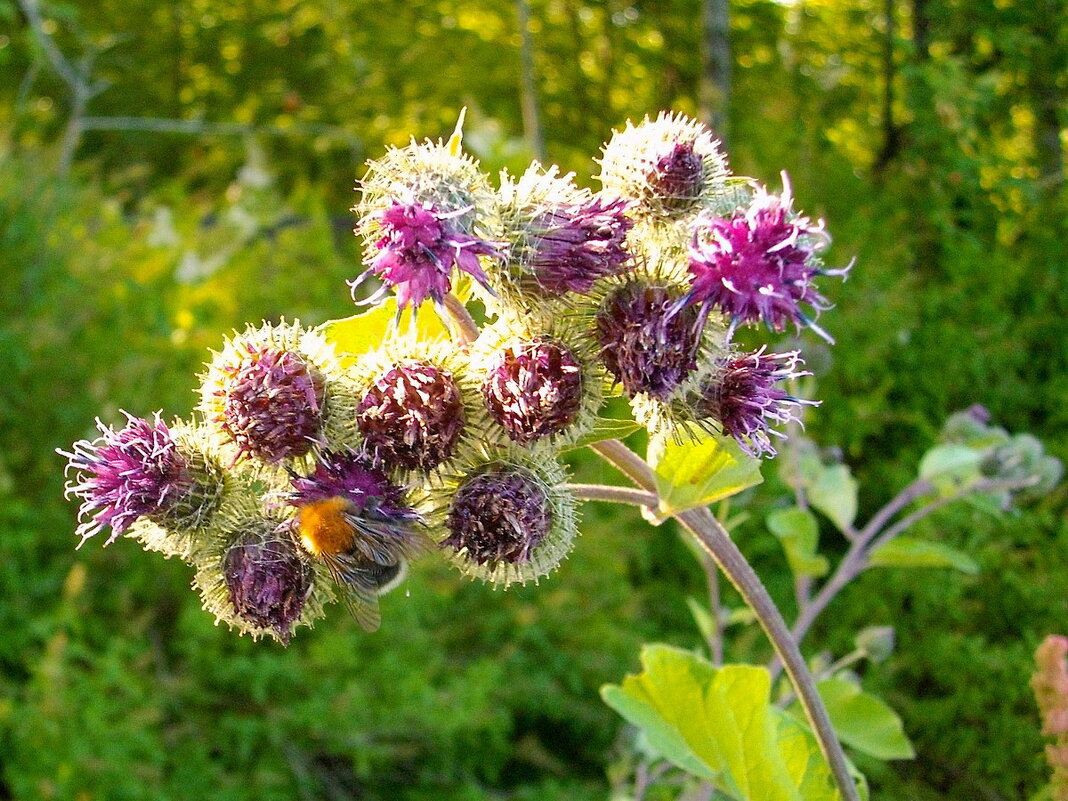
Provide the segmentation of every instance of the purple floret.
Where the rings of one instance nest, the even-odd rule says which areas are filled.
[[[784,438],[784,434],[769,427],[773,424],[783,425],[798,420],[793,410],[802,405],[817,405],[817,402],[794,398],[775,384],[809,374],[797,370],[800,360],[798,352],[768,353],[762,348],[755,352],[743,355],[725,362],[717,375],[703,386],[694,406],[698,417],[709,418],[718,422],[724,433],[735,439],[748,454],[756,456],[777,454],[768,435]]]
[[[112,532],[104,545],[109,544],[126,531],[138,517],[162,515],[191,496],[197,490],[197,481],[191,471],[188,459],[179,451],[171,432],[156,413],[151,422],[124,413],[128,420],[126,426],[117,431],[96,420],[101,436],[95,440],[82,440],[74,443],[72,452],[57,451],[68,459],[67,471],[74,470],[79,473],[77,480],[67,483],[66,493],[83,499],[79,514],[82,521],[77,530],[82,543],[110,525]]]
[[[788,189],[783,198],[761,192],[748,207],[728,218],[702,216],[698,220],[690,250],[691,290],[687,297],[689,303],[718,308],[738,323],[764,322],[773,331],[783,331],[788,323],[809,327],[829,341],[830,337],[813,323],[800,306],[805,305],[818,312],[828,308],[827,300],[814,288],[813,279],[820,274],[844,274],[843,270],[822,270],[815,255],[827,242],[821,226],[791,212],[791,200]]]
[[[379,253],[370,261],[369,270],[395,289],[398,307],[403,308],[411,303],[417,306],[430,298],[439,304],[452,289],[452,271],[454,267],[467,273],[486,286],[488,280],[479,263],[479,255],[501,258],[501,254],[487,241],[463,232],[456,221],[457,214],[439,214],[424,205],[395,203],[377,215],[383,236],[375,243]]]
[[[620,274],[625,270],[631,257],[626,248],[626,235],[634,223],[624,214],[629,204],[621,200],[606,202],[598,198],[588,203],[555,208],[536,217],[532,223],[534,255],[530,266],[541,289],[551,294],[570,292],[585,294],[590,290],[597,279]]]

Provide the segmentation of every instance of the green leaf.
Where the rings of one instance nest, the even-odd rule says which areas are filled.
[[[660,499],[659,513],[663,516],[668,517],[691,508],[705,506],[740,492],[761,482],[760,460],[745,453],[732,438],[711,435],[695,427],[690,427],[679,442],[666,435],[657,435],[650,440],[647,458],[654,471],[656,486]]]
[[[686,600],[688,606],[695,623],[703,638],[708,641],[716,634],[714,618],[708,608],[690,595]]]
[[[850,529],[856,517],[858,505],[858,484],[851,474],[849,467],[843,464],[835,464],[820,470],[816,478],[807,488],[808,498],[811,504],[829,518],[841,532]]]
[[[861,630],[854,639],[855,646],[861,652],[873,663],[879,663],[885,661],[893,653],[896,637],[894,628],[889,626],[870,626]]]
[[[981,451],[960,444],[938,445],[927,452],[921,460],[919,467],[919,476],[932,482],[944,495],[952,493],[975,482],[981,478],[980,467],[983,457]]]
[[[869,565],[873,567],[923,567],[952,568],[967,574],[976,574],[979,570],[979,566],[970,556],[950,546],[937,542],[907,537],[897,537],[872,552],[869,557]]]
[[[328,321],[317,329],[336,349],[343,363],[353,364],[358,357],[379,347],[388,337],[397,314],[396,298],[390,297],[379,304],[359,314],[346,318]],[[418,340],[423,341],[447,338],[450,333],[434,310],[429,307],[420,310],[416,317],[416,329]]]
[[[612,439],[623,439],[641,428],[640,424],[632,420],[605,418],[598,418],[592,430],[578,439],[575,443],[565,450],[573,450],[602,441]]]
[[[818,523],[814,516],[806,510],[796,507],[772,511],[768,516],[767,521],[769,529],[781,542],[791,569],[795,575],[818,577],[825,575],[829,569],[829,562],[827,558],[817,553],[818,539]]]
[[[901,718],[882,700],[863,691],[857,684],[843,677],[833,677],[819,682],[818,689],[834,728],[843,743],[863,753],[881,760],[910,759],[915,757],[914,748],[904,732]],[[796,701],[790,708],[790,713],[802,721],[803,712]]]
[[[621,685],[606,685],[601,692],[606,703],[642,730],[666,758],[688,771],[715,783],[720,791],[737,801],[833,801],[840,798],[831,781],[831,774],[808,727],[770,704],[770,675],[764,667],[731,664],[718,669],[692,653],[659,644],[642,648],[643,673],[626,677]]]

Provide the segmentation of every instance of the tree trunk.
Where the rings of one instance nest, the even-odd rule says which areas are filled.
[[[520,38],[520,63],[521,69],[520,82],[522,114],[525,137],[536,158],[541,161],[545,161],[544,142],[541,128],[540,113],[534,73],[533,43],[529,25],[530,11],[528,0],[516,0],[516,5]]]
[[[896,34],[894,0],[884,0],[885,34],[883,52],[883,83],[882,116],[883,143],[876,160],[875,167],[878,172],[884,169],[897,154],[900,148],[900,133],[893,116],[895,67],[894,52],[894,42]]]
[[[702,76],[699,95],[700,117],[716,132],[726,150],[728,144],[729,127],[728,129],[732,78],[732,64],[730,46],[729,13],[729,0],[702,0],[702,38],[701,42]]]

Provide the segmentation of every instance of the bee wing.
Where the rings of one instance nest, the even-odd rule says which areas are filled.
[[[359,562],[346,554],[324,555],[323,562],[338,588],[340,599],[352,616],[363,629],[369,632],[375,631],[380,627],[381,619],[377,598],[376,583],[366,570],[360,567]]]

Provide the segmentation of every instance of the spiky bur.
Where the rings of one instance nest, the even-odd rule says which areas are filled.
[[[584,382],[581,365],[571,350],[564,345],[544,336],[500,348],[491,362],[482,387],[483,396],[491,418],[503,428],[514,442],[523,445],[563,432],[577,420],[582,409]]]
[[[474,465],[456,479],[442,526],[442,545],[451,551],[452,561],[470,575],[501,585],[538,579],[555,569],[569,551],[577,530],[574,499],[563,485],[567,476],[551,454],[511,450]]]
[[[718,141],[704,125],[684,115],[661,112],[655,120],[645,119],[636,126],[629,121],[623,130],[615,131],[602,152],[600,178],[606,195],[637,202],[632,212],[636,217],[664,222],[685,221],[702,209],[722,209],[735,203],[735,194],[728,184],[729,171]]]
[[[1035,654],[1036,672],[1030,681],[1042,719],[1042,734],[1047,737],[1054,738],[1052,743],[1046,745],[1046,756],[1052,772],[1048,796],[1055,801],[1068,801],[1068,638],[1050,634],[1039,646]]]
[[[288,643],[296,626],[311,624],[323,615],[323,601],[332,598],[331,587],[320,582],[311,559],[305,555],[293,537],[293,520],[278,513],[277,509],[264,513],[260,497],[250,491],[234,503],[219,525],[194,553],[191,560],[195,567],[194,586],[200,591],[204,607],[220,621],[242,633],[253,637],[270,636],[284,644]]]
[[[430,542],[421,530],[422,518],[404,501],[402,489],[395,485],[365,457],[353,451],[324,452],[311,475],[293,477],[288,502],[297,509],[296,532],[304,549],[324,567],[337,587],[342,599],[357,621],[367,630],[376,630],[380,622],[377,596],[391,588],[402,577],[408,560],[428,549]]]
[[[798,352],[770,353],[763,347],[757,351],[732,358],[720,364],[711,376],[699,383],[694,393],[687,400],[694,416],[699,421],[710,421],[738,442],[744,451],[753,456],[776,455],[770,436],[784,438],[785,434],[771,427],[797,420],[794,410],[802,405],[818,405],[818,402],[793,397],[777,384],[809,374],[796,368],[802,363]]]
[[[503,172],[500,194],[501,215],[506,238],[512,243],[510,260],[502,276],[509,282],[497,289],[507,298],[510,289],[519,293],[519,302],[524,305],[535,304],[547,297],[558,298],[568,293],[587,294],[598,279],[618,275],[625,271],[631,259],[625,239],[633,224],[625,213],[629,204],[622,200],[610,200],[575,187],[572,173],[560,176],[555,166],[545,170],[535,162],[518,180]]]
[[[687,303],[719,309],[737,324],[763,323],[773,331],[783,331],[791,322],[799,329],[807,326],[828,341],[832,341],[802,307],[811,307],[813,316],[830,307],[827,301],[817,290],[813,282],[818,275],[844,275],[848,269],[825,270],[818,254],[829,242],[821,222],[813,223],[806,217],[793,213],[789,183],[784,176],[784,193],[778,197],[760,189],[748,206],[727,217],[705,214],[696,221],[690,251],[691,290],[687,296]]]
[[[662,399],[667,398],[686,380],[697,367],[702,340],[703,315],[693,306],[679,307],[679,295],[667,286],[652,285],[637,280],[626,283],[606,296],[596,314],[596,336],[602,361],[615,382],[621,384],[629,398],[641,393]]]
[[[65,472],[75,471],[77,477],[66,484],[66,495],[81,499],[77,532],[81,539],[79,546],[109,526],[112,532],[104,544],[108,545],[131,527],[138,518],[144,517],[158,524],[187,529],[199,527],[216,509],[224,487],[221,468],[200,450],[182,445],[157,412],[150,421],[123,412],[127,419],[126,425],[117,430],[97,420],[100,438],[75,442],[70,452],[56,451],[69,460]]]
[[[332,390],[342,376],[332,349],[321,337],[294,324],[265,325],[257,329],[250,328],[227,342],[208,367],[201,388],[201,411],[221,441],[235,450],[235,461],[251,457],[268,465],[307,456],[314,447],[328,441],[327,428],[331,415],[333,428],[344,425],[343,398]]]
[[[368,271],[350,284],[354,294],[367,275],[376,275],[384,281],[382,289],[366,302],[375,302],[390,286],[396,290],[398,306],[417,305],[430,298],[438,302],[451,290],[454,267],[469,274],[484,286],[489,282],[480,264],[480,256],[490,263],[505,258],[495,238],[496,200],[476,162],[442,142],[412,143],[406,147],[389,150],[383,158],[368,162],[368,170],[361,182],[362,198],[354,209],[357,216],[356,233],[363,238]]]
[[[302,557],[284,525],[281,530],[265,528],[244,532],[227,551],[223,559],[222,570],[235,615],[256,629],[268,630],[284,645],[288,645],[295,624],[313,587],[313,569]]]
[[[440,465],[452,455],[465,427],[465,412],[461,389],[450,371],[429,361],[419,360],[399,360],[375,378],[358,404],[356,422],[367,447],[377,461],[391,468],[428,471]]]

